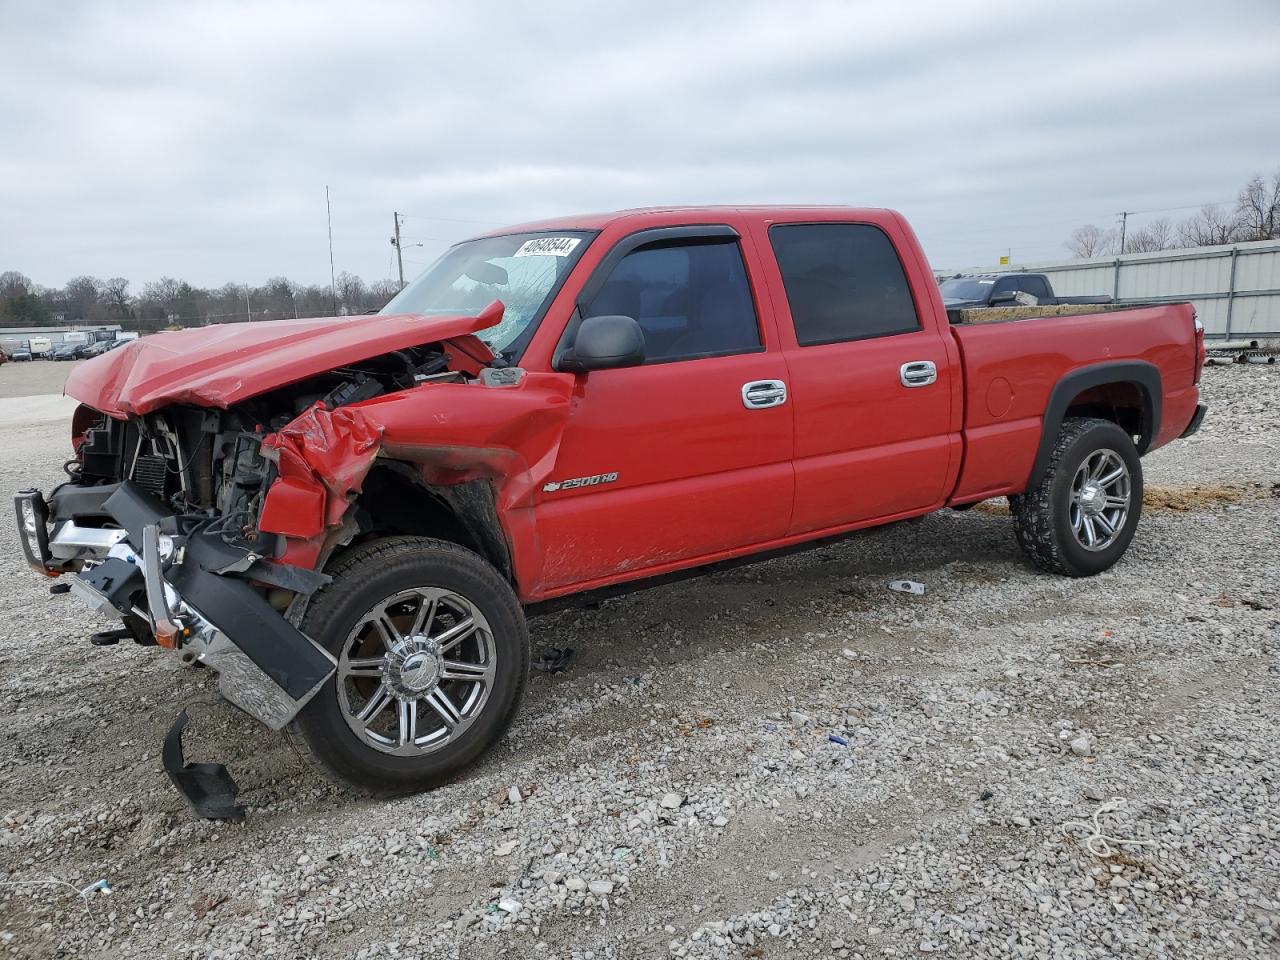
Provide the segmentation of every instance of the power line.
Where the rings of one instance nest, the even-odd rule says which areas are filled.
[[[1074,224],[1096,220],[1109,219],[1118,214],[1100,212],[1100,211],[1091,216],[1083,216],[1051,221],[1043,221],[1015,224],[987,224],[952,236],[977,236],[1002,230],[1027,229]],[[1175,206],[1126,211],[1129,216],[1192,209],[1199,209],[1205,206],[1215,206],[1235,202],[1230,200],[1221,200]],[[953,221],[934,221],[935,225],[947,223],[966,224],[971,221]],[[920,218],[921,224],[928,224],[930,220],[926,216]]]
[[[1129,211],[1129,215],[1141,214],[1165,212],[1190,209],[1198,209],[1208,206],[1216,206],[1228,204],[1235,202],[1234,200],[1219,200],[1187,205],[1159,208],[1154,208],[1145,210]]]
[[[419,215],[415,214],[400,214],[404,218],[456,223],[483,226],[501,226],[502,224],[492,221],[479,221],[466,219]]]

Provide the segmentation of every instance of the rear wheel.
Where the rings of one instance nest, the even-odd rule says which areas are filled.
[[[1036,487],[1010,500],[1018,540],[1024,551],[1039,568],[1074,577],[1094,575],[1114,565],[1126,551],[1140,519],[1143,489],[1141,463],[1131,437],[1115,423],[1099,419],[1073,418],[1063,422],[1044,476]]]
[[[331,652],[339,662],[335,674],[302,711],[293,725],[311,754],[328,772],[373,792],[404,792],[437,786],[475,760],[504,733],[519,706],[528,672],[528,637],[523,615],[513,591],[496,570],[476,554],[450,543],[422,538],[390,538],[353,549],[329,572],[335,579],[313,599],[300,628]]]

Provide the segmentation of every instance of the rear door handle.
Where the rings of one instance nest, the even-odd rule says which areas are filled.
[[[937,381],[937,372],[936,365],[931,361],[915,361],[902,364],[900,368],[900,383],[906,387],[920,387],[932,384]]]
[[[778,380],[759,380],[744,384],[741,391],[743,405],[748,409],[762,409],[781,405],[786,402],[787,394],[786,384]]]

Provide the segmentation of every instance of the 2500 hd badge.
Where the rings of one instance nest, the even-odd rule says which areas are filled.
[[[611,483],[615,482],[619,475],[617,471],[561,481],[554,481],[546,483],[542,489],[547,493]]]

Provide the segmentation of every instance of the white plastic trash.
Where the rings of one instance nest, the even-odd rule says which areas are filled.
[[[891,580],[888,584],[889,589],[899,592],[908,593],[916,595],[923,595],[926,590],[925,585],[918,582],[906,580]]]

